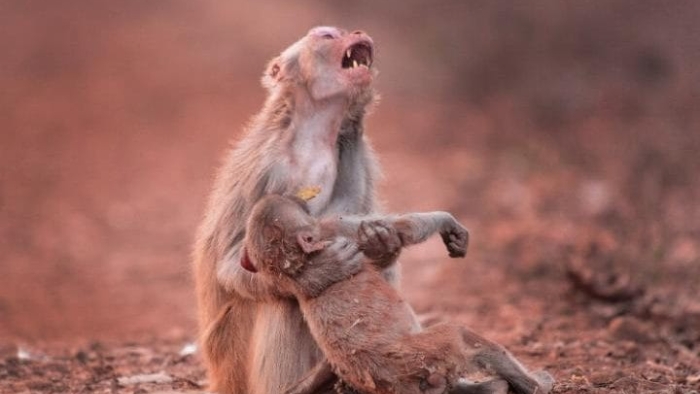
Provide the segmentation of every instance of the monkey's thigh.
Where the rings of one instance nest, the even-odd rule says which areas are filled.
[[[306,373],[322,359],[322,354],[310,333],[297,304],[295,300],[280,300],[260,303],[254,324],[250,352],[251,360],[248,378],[248,386],[251,390],[250,394],[279,394],[289,385],[300,380]]]
[[[251,336],[250,332],[253,322],[252,306],[245,300],[238,299],[230,301],[203,333],[201,343],[203,357],[208,366],[211,389],[216,391],[237,393],[247,391],[246,382],[246,371],[248,348]]]

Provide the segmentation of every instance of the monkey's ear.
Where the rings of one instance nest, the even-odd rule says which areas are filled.
[[[326,247],[326,243],[317,239],[313,232],[303,230],[298,232],[297,237],[297,241],[302,250],[307,254],[321,250]]]
[[[282,77],[282,62],[280,57],[276,57],[269,63],[263,75],[262,80],[262,84],[265,88],[270,89],[274,88],[281,79]]]

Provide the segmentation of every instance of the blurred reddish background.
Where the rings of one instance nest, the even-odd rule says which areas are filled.
[[[315,25],[326,24],[368,31],[378,45],[379,90],[384,98],[370,119],[369,133],[382,161],[386,176],[380,191],[389,211],[452,209],[472,230],[473,242],[468,261],[459,267],[444,258],[438,242],[406,253],[407,295],[420,311],[438,305],[479,327],[478,315],[486,310],[503,317],[528,307],[538,317],[567,290],[561,261],[596,247],[595,264],[614,265],[644,285],[678,294],[697,295],[700,290],[700,67],[700,2],[631,0],[572,2],[449,1],[431,4],[416,1],[294,2],[198,2],[184,1],[2,1],[0,12],[0,341],[120,339],[149,335],[193,335],[195,304],[189,272],[191,243],[218,160],[252,114],[259,109],[265,94],[258,81],[266,61]],[[503,331],[520,329],[517,321]]]

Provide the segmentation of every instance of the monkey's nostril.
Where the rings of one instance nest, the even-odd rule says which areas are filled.
[[[352,33],[353,34],[359,35],[364,33],[363,32],[363,31],[357,30]]]

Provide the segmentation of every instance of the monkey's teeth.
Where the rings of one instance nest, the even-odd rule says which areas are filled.
[[[353,68],[359,67],[358,66],[358,64],[356,60],[353,60]]]
[[[351,57],[351,49],[348,49],[346,52],[346,57],[349,58]]]

